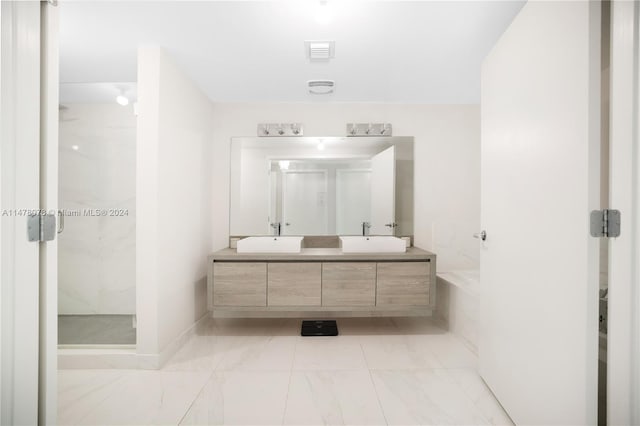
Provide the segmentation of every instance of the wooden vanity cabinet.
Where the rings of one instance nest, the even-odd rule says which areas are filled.
[[[428,306],[430,302],[430,280],[431,274],[429,262],[377,262],[377,275],[376,306]]]
[[[213,262],[213,279],[215,284],[213,287],[213,306],[240,307],[263,307],[267,305],[267,262]]]
[[[322,306],[375,306],[376,296],[376,263],[370,262],[328,262],[322,264]]]
[[[322,264],[318,262],[285,262],[281,263],[269,263],[267,277],[267,306],[299,306],[304,307],[321,305],[321,281],[322,277],[321,266]]]
[[[339,249],[318,254],[310,254],[286,256],[276,255],[272,257],[240,255],[234,250],[226,249],[211,256],[208,275],[208,308],[222,316],[252,316],[286,314],[294,315],[320,313],[324,312],[342,316],[364,315],[369,316],[404,315],[431,315],[435,308],[435,255],[413,247],[405,254],[361,254],[345,256]]]

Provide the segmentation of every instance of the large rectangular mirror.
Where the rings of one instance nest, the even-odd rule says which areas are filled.
[[[296,137],[276,138],[240,137],[231,140],[230,213],[230,236],[260,235],[382,235],[413,235],[413,193],[414,183],[413,158],[414,148],[413,137],[374,137],[358,138],[336,137]]]

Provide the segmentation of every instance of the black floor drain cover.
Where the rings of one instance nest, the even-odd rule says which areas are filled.
[[[302,322],[301,333],[302,336],[338,336],[338,331],[337,324],[335,320],[306,320]]]

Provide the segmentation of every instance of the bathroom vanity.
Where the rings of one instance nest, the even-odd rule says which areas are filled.
[[[208,307],[214,316],[239,317],[292,316],[319,314],[323,316],[430,316],[435,307],[436,271],[436,256],[432,253],[413,247],[402,253],[345,253],[339,248],[302,248],[299,253],[240,253],[235,249],[227,248],[214,253],[208,257]]]
[[[285,316],[297,317],[368,316],[430,316],[435,309],[436,255],[417,248],[406,248],[406,242],[396,236],[413,236],[414,142],[411,136],[372,136],[359,138],[339,137],[232,137],[230,156],[230,245],[238,245],[213,253],[208,259],[208,307],[214,316],[254,317]]]

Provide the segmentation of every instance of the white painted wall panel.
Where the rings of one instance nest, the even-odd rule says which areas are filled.
[[[139,93],[140,105],[138,141],[138,224],[137,242],[138,314],[138,353],[159,354],[206,312],[206,257],[212,251],[211,242],[212,211],[211,146],[213,107],[209,100],[182,72],[162,49],[155,47],[142,47],[139,56]]]

